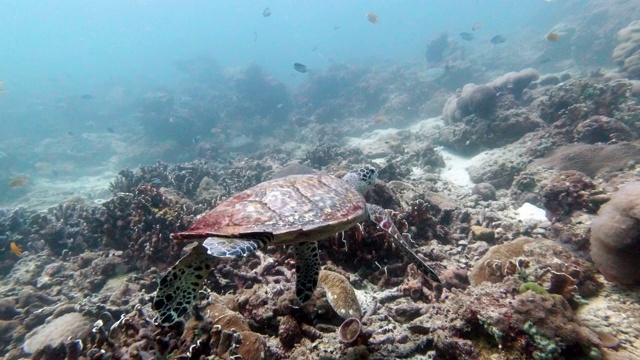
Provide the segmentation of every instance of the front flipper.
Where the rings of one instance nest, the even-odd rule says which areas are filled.
[[[409,234],[401,234],[393,223],[393,222],[382,207],[372,204],[367,204],[367,210],[371,220],[379,225],[379,226],[390,234],[394,240],[394,242],[405,254],[410,260],[415,263],[419,270],[432,280],[438,283],[442,283],[436,272],[428,265],[424,259],[414,252],[409,244],[412,240]]]
[[[254,233],[250,234],[243,234],[242,238],[208,237],[203,243],[204,246],[209,254],[216,257],[227,257],[244,256],[270,243],[273,239],[273,234],[267,233]]]
[[[317,242],[304,242],[294,244],[294,251],[296,263],[296,296],[303,304],[311,298],[317,286],[319,271],[319,256]]]
[[[153,302],[153,307],[158,313],[155,321],[163,325],[170,325],[179,320],[182,316],[186,314],[195,301],[198,293],[203,286],[206,277],[214,262],[215,258],[208,254],[206,249],[203,245],[198,244],[185,256],[180,259],[165,275],[161,277],[156,295]]]

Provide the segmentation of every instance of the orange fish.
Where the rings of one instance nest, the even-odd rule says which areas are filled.
[[[551,42],[555,42],[559,40],[561,36],[561,35],[555,32],[550,32],[550,33],[546,35],[546,39]]]
[[[23,176],[19,176],[12,179],[8,182],[8,185],[13,188],[20,187],[22,187],[28,184],[29,183],[29,179],[27,177]]]
[[[11,250],[16,256],[21,257],[23,254],[22,250],[15,242],[11,242],[10,245]]]
[[[483,26],[483,23],[481,22],[477,23],[475,23],[472,27],[472,31],[475,31],[479,29]]]
[[[367,20],[372,23],[372,24],[377,25],[378,21],[378,18],[376,14],[372,12],[370,12],[366,14]]]

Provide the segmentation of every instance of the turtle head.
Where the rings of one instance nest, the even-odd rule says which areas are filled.
[[[364,195],[369,189],[375,181],[377,177],[377,172],[374,168],[370,167],[363,167],[353,172],[347,173],[342,179],[354,188],[360,193]]]

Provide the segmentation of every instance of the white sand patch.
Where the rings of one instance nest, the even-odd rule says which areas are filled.
[[[359,148],[362,148],[374,142],[382,143],[386,140],[394,138],[396,133],[404,130],[408,130],[412,132],[422,132],[431,130],[439,126],[443,125],[442,119],[438,116],[433,118],[425,119],[417,122],[405,128],[395,128],[377,129],[373,131],[365,133],[358,137],[346,137],[347,145]]]
[[[439,148],[445,162],[445,170],[441,173],[441,177],[459,187],[470,188],[474,185],[466,169],[470,166],[474,158],[466,158],[450,152],[447,149]]]
[[[491,151],[486,151],[478,154],[470,158],[461,156],[451,152],[444,148],[439,148],[440,151],[445,161],[445,170],[441,173],[441,177],[460,187],[471,189],[474,185],[467,170],[468,168],[482,163],[491,153]]]

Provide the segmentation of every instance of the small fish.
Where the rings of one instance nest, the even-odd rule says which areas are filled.
[[[343,27],[339,26],[334,26],[333,29],[335,31],[339,30]]]
[[[366,17],[368,21],[375,25],[377,25],[378,21],[378,18],[376,14],[372,12],[368,12],[367,14],[366,12]]]
[[[254,30],[253,34],[254,36],[254,42],[258,41],[257,40],[258,35],[256,31]]]
[[[467,32],[463,32],[459,34],[462,40],[469,41],[473,40],[476,37],[472,34]]]
[[[480,29],[483,25],[482,21],[477,23],[473,24],[472,29],[471,27],[472,31],[476,31]]]
[[[10,248],[11,250],[16,256],[21,257],[23,254],[22,250],[15,242],[11,242],[10,244]]]
[[[538,64],[545,64],[551,61],[553,59],[549,58],[544,58],[538,62],[540,63]]]
[[[29,178],[28,178],[25,176],[17,176],[9,181],[8,184],[9,186],[13,188],[17,188],[25,186],[29,183]]]
[[[158,185],[162,185],[162,181],[160,179],[156,178],[152,178],[150,182],[151,184]]]
[[[432,81],[437,79],[441,77],[446,71],[445,69],[438,67],[432,67],[434,68],[430,68],[424,73],[423,80],[428,81]]]
[[[546,39],[551,42],[555,42],[559,40],[561,36],[559,33],[554,32],[550,32],[550,33],[546,35]]]
[[[305,73],[308,72],[308,68],[304,64],[298,63],[294,63],[294,69],[299,72],[301,73]]]
[[[94,98],[93,95],[87,93],[82,95],[81,94],[81,98],[85,100],[89,100]]]
[[[68,131],[67,134],[69,136],[70,136],[74,137],[75,135],[72,131]]]
[[[373,123],[377,124],[388,123],[389,121],[388,117],[386,115],[382,114],[375,114],[372,119]]]
[[[496,44],[504,43],[506,40],[506,38],[504,36],[500,35],[495,35],[490,41],[491,43]]]
[[[112,127],[108,127],[106,130],[110,133],[115,133],[114,129]]]
[[[271,15],[271,11],[268,7],[263,10],[262,15],[265,17],[269,17]]]
[[[307,117],[303,116],[296,116],[294,117],[293,118],[293,123],[298,127],[304,127],[314,122],[312,118]]]

